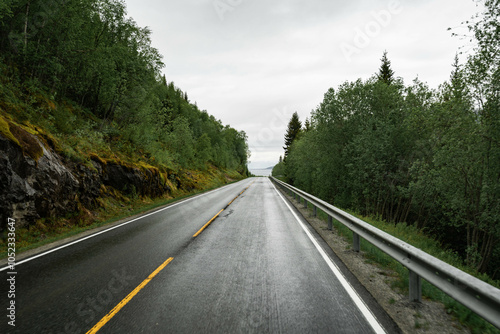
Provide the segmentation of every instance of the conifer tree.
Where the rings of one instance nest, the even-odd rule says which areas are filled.
[[[311,129],[311,124],[309,119],[307,117],[304,124],[304,131],[307,132]]]
[[[287,131],[285,135],[285,146],[282,148],[285,150],[284,159],[286,162],[286,158],[290,150],[291,146],[293,142],[297,137],[301,130],[302,126],[297,112],[295,112],[292,116],[288,125]]]
[[[387,57],[387,51],[384,51],[383,56],[381,59],[382,63],[378,73],[377,76],[378,80],[384,82],[389,85],[394,81],[394,72],[391,68],[391,64]]]

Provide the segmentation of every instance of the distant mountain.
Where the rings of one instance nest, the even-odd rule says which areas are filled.
[[[255,164],[250,163],[248,167],[250,171],[251,170],[271,170],[273,169],[275,165],[273,165],[269,167],[265,167],[266,165],[268,166],[271,164],[273,164],[273,162],[261,162],[257,163],[253,163]]]

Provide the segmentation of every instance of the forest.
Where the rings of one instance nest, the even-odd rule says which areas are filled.
[[[144,161],[151,165],[167,168],[205,169],[210,165],[237,171],[246,176],[248,153],[246,134],[222,123],[190,101],[188,95],[161,74],[164,66],[160,52],[152,46],[150,29],[140,27],[127,14],[125,3],[121,0],[1,0],[0,5],[0,108],[3,114],[18,122],[37,125],[58,137],[65,146],[65,154],[75,160],[81,159],[102,147],[130,154],[139,154]],[[79,142],[71,143],[70,138],[81,138],[92,142],[92,147],[77,149]]]
[[[417,78],[408,86],[393,72],[387,51],[383,54],[381,67],[370,79],[347,82],[326,92],[323,100],[302,125],[297,113],[292,116],[285,137],[285,156],[273,171],[273,175],[282,175],[290,183],[335,205],[364,215],[377,217],[393,224],[412,224],[459,254],[467,265],[495,279],[500,279],[500,0],[485,0],[483,12],[466,23],[469,32],[465,37],[467,43],[475,46],[463,54],[466,59],[462,65],[458,56],[452,61],[453,69],[449,80],[433,90]]]

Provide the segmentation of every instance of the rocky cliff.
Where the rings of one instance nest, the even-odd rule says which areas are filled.
[[[53,140],[42,132],[18,125],[0,116],[0,214],[1,218],[0,233],[6,228],[7,218],[15,218],[19,227],[31,225],[41,218],[59,217],[85,210],[93,210],[99,206],[99,198],[105,194],[110,194],[112,188],[122,194],[130,194],[141,196],[157,197],[170,193],[173,187],[179,186],[179,178],[174,173],[160,172],[157,168],[149,166],[141,167],[127,165],[116,161],[104,161],[94,154],[83,163],[74,163],[59,153]]]

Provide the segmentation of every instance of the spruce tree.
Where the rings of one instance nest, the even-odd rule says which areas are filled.
[[[308,118],[306,118],[304,125],[304,131],[307,132],[311,129],[311,124]]]
[[[384,51],[383,56],[381,59],[382,63],[378,73],[377,77],[379,81],[382,81],[389,85],[394,81],[394,72],[391,68],[391,64],[387,57],[387,51]]]
[[[284,159],[285,161],[290,149],[293,142],[297,137],[301,130],[302,126],[297,112],[295,112],[292,116],[288,125],[287,131],[285,135],[285,146],[282,148],[285,150]]]

